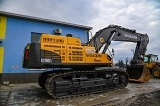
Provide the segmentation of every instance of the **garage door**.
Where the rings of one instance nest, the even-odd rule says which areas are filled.
[[[4,47],[0,47],[0,73],[2,73],[3,69],[3,63],[4,51]]]

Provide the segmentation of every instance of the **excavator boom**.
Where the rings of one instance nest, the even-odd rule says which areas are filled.
[[[98,52],[104,44],[105,46],[102,52],[103,53],[105,53],[108,48],[108,47],[111,43],[111,41],[120,41],[129,42],[133,42],[137,43],[134,54],[133,58],[131,62],[131,65],[127,66],[127,72],[129,75],[130,80],[133,81],[141,82],[145,82],[149,81],[150,77],[150,75],[149,71],[143,63],[143,58],[147,49],[147,45],[149,42],[149,38],[147,34],[141,34],[136,32],[136,30],[133,30],[121,27],[121,26],[114,25],[110,25],[107,27],[102,29],[97,32],[96,33],[94,37],[88,42],[88,45],[94,46],[96,48],[96,52]]]

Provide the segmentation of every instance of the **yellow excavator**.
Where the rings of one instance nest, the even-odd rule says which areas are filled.
[[[138,33],[134,30],[129,29],[116,25],[109,25],[109,26],[98,31],[86,44],[82,44],[80,38],[75,37],[71,34],[67,34],[66,36],[60,35],[60,32],[53,34],[55,35],[47,34],[41,34],[39,41],[30,43],[25,46],[23,60],[23,68],[32,69],[39,69],[46,68],[54,70],[42,72],[39,77],[38,82],[41,87],[46,89],[47,93],[53,98],[60,98],[71,97],[79,95],[84,95],[92,93],[97,93],[126,87],[128,83],[129,78],[136,81],[144,82],[149,80],[148,73],[149,72],[143,63],[142,58],[145,54],[147,45],[149,41],[147,34],[142,34]],[[106,54],[106,51],[109,50],[108,47],[114,39],[114,41],[117,41],[133,42],[137,43],[133,60],[132,59],[131,64],[128,68],[127,73],[123,70],[119,69],[115,69],[112,67],[113,61],[111,54]]]
[[[145,63],[147,67],[150,71],[152,77],[155,78],[160,78],[160,62],[158,62],[158,55],[150,54],[146,54],[144,57],[144,65]]]

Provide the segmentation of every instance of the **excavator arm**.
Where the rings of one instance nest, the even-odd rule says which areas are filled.
[[[149,42],[149,38],[147,34],[141,34],[136,32],[136,30],[133,30],[121,27],[122,26],[113,25],[109,25],[109,26],[98,31],[95,35],[87,44],[95,47],[97,53],[100,50],[103,45],[105,45],[105,46],[102,52],[104,54],[108,48],[108,47],[111,43],[111,41],[120,41],[129,42],[133,42],[137,43],[134,54],[133,58],[131,62],[131,66],[129,66],[127,67],[127,71],[131,80],[140,82],[144,82],[148,81],[150,76],[148,76],[148,72],[149,72],[145,66],[144,66],[143,62],[143,58],[147,49],[146,49]],[[148,77],[145,77],[146,75]],[[137,70],[139,71],[136,71]],[[145,73],[145,76],[144,75]]]

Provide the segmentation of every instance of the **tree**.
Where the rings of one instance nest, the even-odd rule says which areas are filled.
[[[118,66],[120,68],[125,68],[125,64],[124,64],[123,60],[119,60],[116,64],[115,62],[115,66]]]

